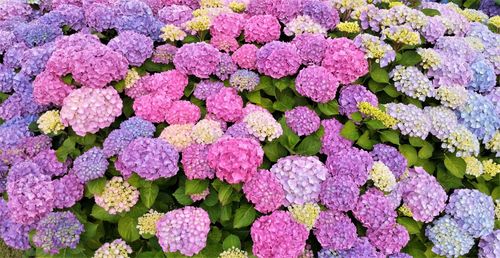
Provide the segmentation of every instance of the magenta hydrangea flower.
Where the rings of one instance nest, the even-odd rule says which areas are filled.
[[[379,250],[386,255],[395,253],[400,251],[409,241],[409,234],[405,227],[398,224],[396,224],[391,226],[383,227],[376,229],[368,229],[367,236],[371,244]]]
[[[396,148],[385,144],[375,144],[373,149],[370,153],[374,161],[380,161],[386,165],[391,171],[395,176],[396,178],[400,178],[402,176],[406,169],[408,161]]]
[[[320,197],[321,203],[325,205],[328,209],[332,210],[345,212],[354,209],[357,203],[359,195],[359,188],[349,177],[341,175],[342,176],[329,177],[321,183]]]
[[[168,63],[172,62],[176,52],[177,52],[177,47],[173,45],[168,44],[164,44],[156,47],[153,52],[151,60],[155,63],[170,64]]]
[[[249,1],[246,10],[247,13],[252,16],[257,15],[262,15],[266,14],[273,15],[276,13],[277,7],[280,1],[270,0],[251,0],[253,1]]]
[[[339,98],[339,110],[340,114],[345,115],[351,118],[352,113],[359,112],[357,105],[361,102],[369,102],[372,106],[377,107],[378,105],[378,101],[377,96],[370,91],[364,86],[360,85],[348,85],[341,88]]]
[[[364,150],[358,149],[354,147],[344,148],[340,149],[327,157],[326,165],[331,175],[335,176],[346,175],[348,176],[359,186],[363,185],[368,179],[369,171],[371,168],[373,160],[370,154]]]
[[[210,30],[211,37],[223,35],[228,37],[235,38],[239,36],[244,26],[247,22],[243,16],[243,15],[236,13],[222,13],[217,16],[212,20]]]
[[[70,85],[66,84],[59,78],[55,75],[49,72],[45,71],[38,75],[33,82],[33,96],[36,102],[40,104],[54,104],[60,107],[63,103],[63,100],[67,97],[72,90],[72,88]]]
[[[179,154],[170,144],[158,138],[145,138],[141,137],[134,140],[123,150],[115,164],[116,167],[124,177],[129,177],[134,172],[146,180],[155,180],[159,178],[168,178],[173,176],[178,172],[179,168],[177,164],[179,159]]]
[[[238,49],[239,45],[236,39],[235,38],[224,35],[216,35],[218,36],[213,36],[210,41],[210,44],[217,48],[218,50],[226,52],[233,52]]]
[[[336,9],[332,7],[332,5],[328,2],[323,1],[319,0],[307,0],[303,2],[303,14],[308,16],[312,18],[316,22],[328,30],[333,29],[340,21],[339,15]]]
[[[320,119],[316,112],[305,106],[301,106],[285,112],[286,123],[289,128],[298,135],[301,136],[309,135],[313,133],[319,129],[320,125]]]
[[[281,30],[281,26],[277,18],[271,15],[256,15],[248,19],[244,28],[245,42],[255,42],[261,44],[270,42],[279,39]]]
[[[221,88],[218,93],[208,96],[206,101],[207,111],[214,114],[218,118],[224,121],[229,122],[234,122],[239,120],[242,118],[243,106],[243,101],[241,97],[237,93],[236,89],[232,88]]]
[[[275,175],[285,191],[287,204],[301,204],[319,201],[319,196],[322,182],[326,179],[328,172],[323,163],[315,156],[288,156],[279,159],[271,168],[270,171]]]
[[[171,107],[172,103],[171,99],[165,94],[160,93],[160,94],[153,93],[139,97],[134,101],[133,108],[137,116],[145,120],[150,122],[157,123],[165,121],[165,110],[167,110]]]
[[[334,118],[331,119],[324,120],[320,123],[324,126],[324,134],[321,139],[322,145],[320,152],[327,155],[332,155],[340,150],[348,148],[354,144],[352,142],[344,138],[340,134],[341,129],[342,131],[343,125]]]
[[[54,206],[60,209],[72,207],[74,205],[83,198],[84,190],[84,185],[80,181],[80,180],[76,175],[72,174],[68,174],[53,181],[54,189]]]
[[[201,115],[200,112],[200,108],[188,101],[183,100],[173,101],[169,108],[169,109],[164,111],[165,113],[165,121],[170,124],[180,124],[195,123],[199,120]]]
[[[399,183],[396,191],[401,194],[403,204],[412,212],[414,220],[425,222],[430,222],[444,210],[447,198],[446,192],[436,179],[436,178],[429,174],[419,166],[410,170],[408,176]]]
[[[210,146],[207,157],[209,166],[215,170],[217,178],[224,180],[231,184],[246,182],[251,179],[256,172],[258,167],[262,164],[264,152],[258,141],[247,138],[222,138]]]
[[[253,254],[260,258],[298,257],[303,252],[309,233],[305,226],[296,222],[288,212],[282,211],[274,211],[271,215],[263,216],[258,219],[252,224],[250,233],[253,241]]]
[[[293,44],[277,41],[273,41],[265,45],[257,51],[256,66],[259,72],[272,78],[279,79],[286,76],[295,74],[299,68],[301,63],[301,59],[297,51],[297,49]]]
[[[174,252],[178,251],[184,255],[191,256],[200,252],[206,245],[207,237],[210,230],[210,220],[207,212],[200,208],[188,206],[183,208],[174,210],[166,213],[157,223],[157,231],[156,235],[164,252]]]
[[[84,226],[78,220],[74,214],[68,211],[64,211],[62,212],[52,212],[46,215],[41,221],[37,223],[36,232],[33,237],[33,241],[36,246],[43,249],[45,253],[56,254],[62,249],[68,247],[72,249],[75,249],[80,239],[80,234],[84,232]]]
[[[108,167],[109,163],[106,158],[102,149],[97,147],[93,147],[85,152],[81,155],[75,159],[71,172],[78,177],[79,181],[83,183],[102,177],[106,171]]]
[[[178,70],[173,69],[175,70],[171,70],[142,77],[129,89],[126,92],[126,94],[134,99],[151,93],[164,94],[172,100],[177,100],[181,98],[184,94],[184,90],[188,83],[188,77],[183,73]]]
[[[244,44],[239,48],[232,54],[232,58],[235,63],[242,68],[247,69],[256,69],[256,63],[258,47],[252,44]]]
[[[383,192],[375,188],[369,188],[359,199],[357,204],[353,212],[355,218],[359,220],[366,228],[371,229],[377,229],[383,227],[390,226],[394,225],[397,214],[390,199],[385,196]]]
[[[183,166],[184,172],[187,178],[191,180],[194,179],[205,179],[207,178],[212,179],[215,173],[214,169],[210,168],[208,161],[208,151],[209,145],[193,144],[184,149],[182,152],[182,157],[181,162]]]
[[[118,36],[110,40],[108,46],[114,50],[122,54],[128,60],[129,64],[134,66],[138,66],[142,65],[147,58],[151,57],[153,50],[153,40],[145,35],[131,31],[122,31]]]
[[[255,209],[263,213],[267,213],[272,212],[277,209],[284,204],[285,198],[285,194],[282,186],[278,180],[275,175],[267,170],[259,170],[252,178],[243,185],[243,191],[246,197],[249,201],[255,205]]]
[[[307,65],[321,65],[327,46],[327,41],[323,35],[317,34],[305,33],[298,35],[292,40],[292,44],[296,46],[298,53],[302,60],[302,64]]]
[[[237,71],[238,67],[237,66],[233,61],[230,55],[226,53],[221,53],[220,56],[219,62],[214,73],[220,80],[227,80],[230,76],[232,74]]]
[[[332,250],[341,250],[348,249],[352,247],[357,237],[356,227],[349,217],[343,214],[336,211],[328,210],[326,211],[322,211],[319,216],[314,227],[314,234],[322,247],[331,249]]]
[[[299,94],[307,97],[311,99],[316,102],[325,103],[334,99],[336,94],[337,89],[339,85],[338,81],[326,68],[319,66],[312,66],[304,68],[300,71],[296,79],[296,89]]]
[[[368,63],[364,56],[364,52],[358,48],[356,46],[352,40],[345,38],[337,38],[335,39],[327,39],[328,45],[325,52],[325,56],[321,64],[325,68],[332,73],[335,79],[344,84],[352,83],[360,77],[364,75],[368,72]]]
[[[210,96],[218,93],[224,86],[223,82],[217,81],[203,80],[197,84],[196,85],[193,94],[195,97],[201,100],[205,100]]]
[[[43,174],[50,176],[60,176],[66,173],[71,162],[72,161],[68,160],[64,163],[59,161],[57,158],[56,151],[51,149],[47,149],[40,151],[37,155],[32,158],[32,161],[40,167]]]
[[[172,24],[176,26],[181,26],[188,21],[192,19],[193,16],[192,13],[193,10],[189,7],[190,6],[173,4],[173,5],[168,6],[164,7],[158,11],[158,19],[162,22],[166,24]]]
[[[212,74],[214,74],[216,70],[220,60],[220,53],[217,49],[210,45],[206,43],[192,43],[183,45],[176,53],[173,61],[176,68],[181,72],[201,78],[208,78]],[[201,59],[204,62],[200,62]]]
[[[54,205],[54,186],[50,177],[42,174],[27,174],[13,181],[7,183],[7,191],[9,198],[8,206],[11,219],[17,223],[26,225],[35,223],[52,210]]]
[[[61,120],[66,126],[70,125],[77,134],[83,136],[88,133],[95,133],[101,129],[109,126],[121,113],[122,106],[122,101],[117,91],[114,88],[110,87],[103,89],[81,88],[73,91],[65,98],[60,112]]]

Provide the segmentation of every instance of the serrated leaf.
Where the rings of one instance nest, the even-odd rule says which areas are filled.
[[[351,121],[347,121],[344,125],[340,133],[340,135],[347,139],[352,141],[356,141],[360,136],[355,124]]]
[[[426,141],[418,137],[409,137],[409,141],[412,146],[417,147],[423,147],[426,143]]]
[[[284,147],[291,152],[299,141],[300,141],[300,137],[291,130],[287,125],[285,119],[284,115],[279,121],[280,125],[281,125],[283,130],[283,134],[278,138],[278,140],[281,144]]]
[[[278,141],[271,141],[273,142],[266,143],[263,147],[264,152],[266,156],[270,161],[275,162],[280,158],[286,156],[288,153],[286,149],[287,148],[282,147]]]
[[[384,69],[381,68],[377,65],[373,65],[371,70],[370,73],[371,78],[376,82],[381,83],[389,83],[389,76],[388,72]]]
[[[365,131],[359,138],[356,142],[356,144],[364,149],[368,150],[372,149],[373,145],[374,145],[373,141],[370,140],[369,136],[369,132],[367,131]]]
[[[427,142],[426,141],[424,145],[418,152],[418,157],[422,159],[427,159],[431,157],[432,157],[433,152],[434,148],[433,145]]]
[[[226,237],[223,242],[223,249],[225,250],[229,249],[233,247],[238,248],[238,249],[241,248],[241,243],[239,237],[235,235],[231,234]]]
[[[382,122],[378,120],[370,120],[365,122],[364,122],[368,127],[369,129],[373,130],[377,130],[386,128]]]
[[[156,200],[157,197],[159,192],[159,187],[155,184],[151,184],[150,186],[146,187],[140,188],[140,197],[141,201],[147,208],[151,208]]]
[[[446,168],[450,173],[459,178],[463,178],[465,174],[466,167],[466,163],[465,162],[462,158],[456,157],[452,154],[446,154],[445,156],[444,163]]]
[[[233,189],[230,185],[226,184],[223,184],[219,189],[218,194],[218,198],[220,203],[224,206],[231,202],[231,200],[230,198],[233,191]]]
[[[405,217],[399,217],[398,219],[397,217],[397,222],[402,225],[407,229],[410,234],[419,234],[422,226],[422,224],[418,222],[411,218]]]
[[[442,166],[438,166],[437,173],[436,177],[439,182],[447,191],[451,189],[459,188],[463,187],[463,185],[461,179],[455,176],[448,172],[447,171],[446,169],[441,167]]]
[[[186,180],[185,183],[185,193],[186,195],[197,194],[201,193],[206,190],[209,185],[209,181],[207,180],[201,180],[196,179],[192,180]]]
[[[401,95],[393,85],[388,85],[384,88],[384,92],[391,97],[394,98],[399,97],[397,96]]]
[[[139,239],[140,237],[137,227],[137,220],[133,218],[129,217],[122,217],[118,222],[118,231],[120,235],[124,240],[128,242],[132,242]]]
[[[285,78],[277,79],[273,79],[273,83],[274,85],[278,90],[282,91],[287,88],[290,84],[291,79],[288,77],[283,77]]]
[[[91,216],[97,219],[110,222],[115,223],[118,221],[118,216],[109,214],[108,212],[101,207],[96,204],[94,204],[93,208],[92,206]]]
[[[87,182],[85,186],[88,192],[93,195],[97,195],[102,193],[105,187],[105,186],[107,182],[105,177],[97,179]]]
[[[418,162],[418,157],[416,149],[413,146],[406,144],[405,145],[401,145],[399,146],[399,150],[404,157],[408,160],[408,166],[412,166]]]
[[[247,204],[243,204],[241,207],[236,210],[233,225],[234,228],[242,228],[251,225],[255,219],[256,215],[256,211],[252,206]]]
[[[413,50],[408,50],[410,51],[405,51],[402,55],[401,59],[398,63],[405,66],[413,66],[421,62],[422,60],[421,56],[415,51]]]
[[[319,137],[313,134],[313,135],[308,136],[302,140],[295,150],[297,154],[312,156],[317,154],[321,148],[322,145]]]
[[[338,103],[336,100],[332,100],[332,101],[325,103],[318,103],[318,107],[321,112],[322,113],[327,116],[331,116],[339,114],[338,108]]]
[[[371,78],[368,82],[368,89],[369,87],[370,91],[375,92],[375,93],[380,91],[383,90],[386,84],[377,82],[372,79]]]
[[[380,137],[383,143],[384,142],[389,142],[398,145],[400,144],[399,139],[399,133],[393,130],[385,130],[378,133],[380,133]]]
[[[193,203],[193,201],[190,197],[185,194],[185,190],[184,186],[180,186],[173,194],[174,198],[176,199],[178,203],[185,206]]]

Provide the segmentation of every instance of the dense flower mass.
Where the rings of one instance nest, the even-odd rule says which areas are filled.
[[[0,0],[0,241],[11,248],[26,251],[16,256],[126,257],[189,256],[232,258],[300,258],[367,257],[408,258],[412,256],[500,257],[500,239],[496,221],[500,216],[500,199],[497,185],[500,172],[500,88],[497,83],[500,72],[500,9],[494,0],[465,1],[315,0]],[[0,254],[11,253],[0,247]]]

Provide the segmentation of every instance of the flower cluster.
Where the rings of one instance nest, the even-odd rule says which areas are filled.
[[[139,198],[139,192],[136,188],[125,181],[120,177],[114,177],[109,181],[107,182],[103,191],[101,194],[95,196],[95,200],[96,204],[100,206],[110,214],[115,214],[125,212],[130,210],[137,202]]]

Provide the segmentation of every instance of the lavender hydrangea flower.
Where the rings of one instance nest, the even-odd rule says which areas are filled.
[[[47,253],[55,254],[59,253],[59,250],[68,247],[72,249],[75,249],[80,239],[80,234],[84,232],[84,227],[78,220],[74,214],[68,211],[62,212],[53,212],[46,215],[37,225],[35,234],[33,237],[33,241],[37,247],[42,248]]]
[[[438,138],[438,139],[442,139],[449,135],[458,125],[458,121],[455,112],[448,108],[443,106],[438,106],[434,107],[425,107],[423,112],[426,112],[428,116],[431,121],[432,126],[430,132],[432,134]]]
[[[381,191],[375,188],[369,188],[359,199],[357,204],[353,212],[354,216],[366,227],[370,229],[377,229],[382,227],[394,225],[397,215],[391,202],[389,198],[384,195]]]
[[[320,119],[316,112],[305,106],[301,106],[285,112],[286,123],[288,127],[298,135],[300,136],[309,135],[313,133],[319,129],[320,125]]]
[[[372,106],[377,107],[378,105],[378,100],[375,94],[371,92],[365,87],[361,85],[349,85],[341,88],[339,99],[339,111],[342,115],[346,115],[350,118],[353,113],[358,112],[358,103],[363,102],[369,102]]]
[[[321,183],[321,187],[320,196],[321,203],[331,210],[335,210],[345,212],[354,209],[357,203],[359,194],[359,188],[349,177],[343,176],[327,177],[327,179]]]
[[[433,222],[434,223],[426,228],[426,235],[433,244],[432,251],[437,254],[450,257],[454,257],[462,255],[467,254],[474,244],[474,238],[468,234],[458,226],[458,225],[450,216],[446,215]]]
[[[356,226],[352,223],[351,219],[344,214],[334,211],[322,211],[315,225],[314,234],[320,243],[322,247],[331,249],[332,250],[339,250],[348,249],[352,247],[357,237]]]
[[[333,176],[347,175],[353,182],[359,186],[363,185],[368,179],[369,171],[371,168],[373,161],[371,155],[367,152],[363,150],[353,147],[349,147],[338,150],[334,153],[328,156],[326,163],[326,166],[329,172]]]
[[[483,236],[479,242],[479,252],[478,254],[480,258],[492,258],[499,257],[500,255],[500,230],[496,230],[491,233],[485,236]]]
[[[72,171],[79,179],[83,183],[102,177],[107,169],[109,163],[106,158],[103,151],[99,147],[95,147],[85,152],[83,155],[82,155],[75,159],[73,166]]]
[[[427,115],[423,110],[412,104],[407,105],[400,103],[390,103],[385,105],[388,114],[398,120],[398,122],[394,129],[399,129],[403,135],[408,135],[412,137],[418,137],[422,139],[425,139],[431,129],[431,121]]]
[[[127,60],[128,60],[130,65],[136,66],[140,66],[147,58],[151,57],[153,50],[153,41],[148,37],[144,35],[137,33],[133,31],[122,31],[119,35],[111,40],[108,44],[109,47],[118,52],[124,55]]]
[[[490,100],[483,96],[473,92],[469,92],[468,100],[465,104],[459,108],[459,122],[476,135],[478,139],[483,139],[485,142],[492,138],[496,131],[500,126],[500,117],[496,116],[495,107]]]
[[[375,144],[371,153],[370,153],[374,161],[380,161],[384,163],[389,168],[396,178],[400,178],[405,171],[408,163],[405,157],[394,147],[384,144]]]

